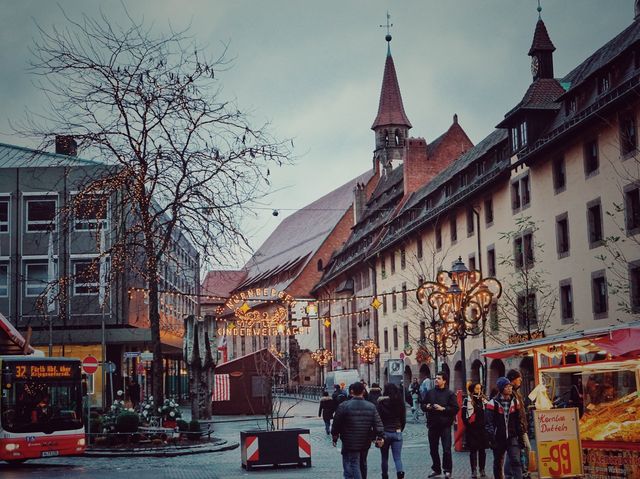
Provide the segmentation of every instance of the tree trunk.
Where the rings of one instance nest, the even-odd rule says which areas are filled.
[[[153,355],[152,370],[152,391],[156,408],[160,406],[164,399],[163,370],[163,362],[160,325],[159,304],[159,298],[157,272],[157,264],[155,260],[154,247],[147,247],[147,268],[149,295],[149,316],[152,346]],[[147,237],[151,238],[151,234]]]

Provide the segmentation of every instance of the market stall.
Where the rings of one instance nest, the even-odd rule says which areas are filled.
[[[640,323],[632,323],[612,328],[593,330],[537,339],[483,352],[486,357],[492,359],[503,359],[516,356],[528,356],[533,358],[535,385],[544,384],[554,407],[576,407],[579,412],[579,433],[583,450],[584,472],[586,477],[594,479],[615,478],[640,478]]]

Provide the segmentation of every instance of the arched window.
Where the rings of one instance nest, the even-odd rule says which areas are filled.
[[[395,145],[395,146],[399,146],[401,145],[402,137],[400,132],[397,128],[394,135]]]
[[[322,259],[319,259],[317,262],[317,271],[323,271],[323,263]]]
[[[389,144],[389,135],[388,130],[384,130],[384,146],[388,146]]]

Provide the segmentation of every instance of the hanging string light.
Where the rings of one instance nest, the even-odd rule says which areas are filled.
[[[377,345],[373,339],[369,338],[365,338],[358,341],[354,347],[354,351],[358,354],[362,362],[369,364],[373,364],[380,351],[379,347]]]
[[[311,354],[312,359],[318,363],[319,365],[324,366],[328,364],[332,360],[333,356],[332,352],[325,348],[320,348],[313,352]]]

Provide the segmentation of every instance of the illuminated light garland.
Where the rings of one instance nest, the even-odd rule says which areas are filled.
[[[329,363],[333,359],[333,355],[331,351],[325,348],[318,348],[316,351],[311,353],[311,358],[319,364],[319,365],[324,366]]]
[[[380,351],[379,347],[377,345],[373,339],[365,338],[358,341],[354,347],[354,352],[356,352],[360,358],[362,362],[369,364],[373,364]]]

